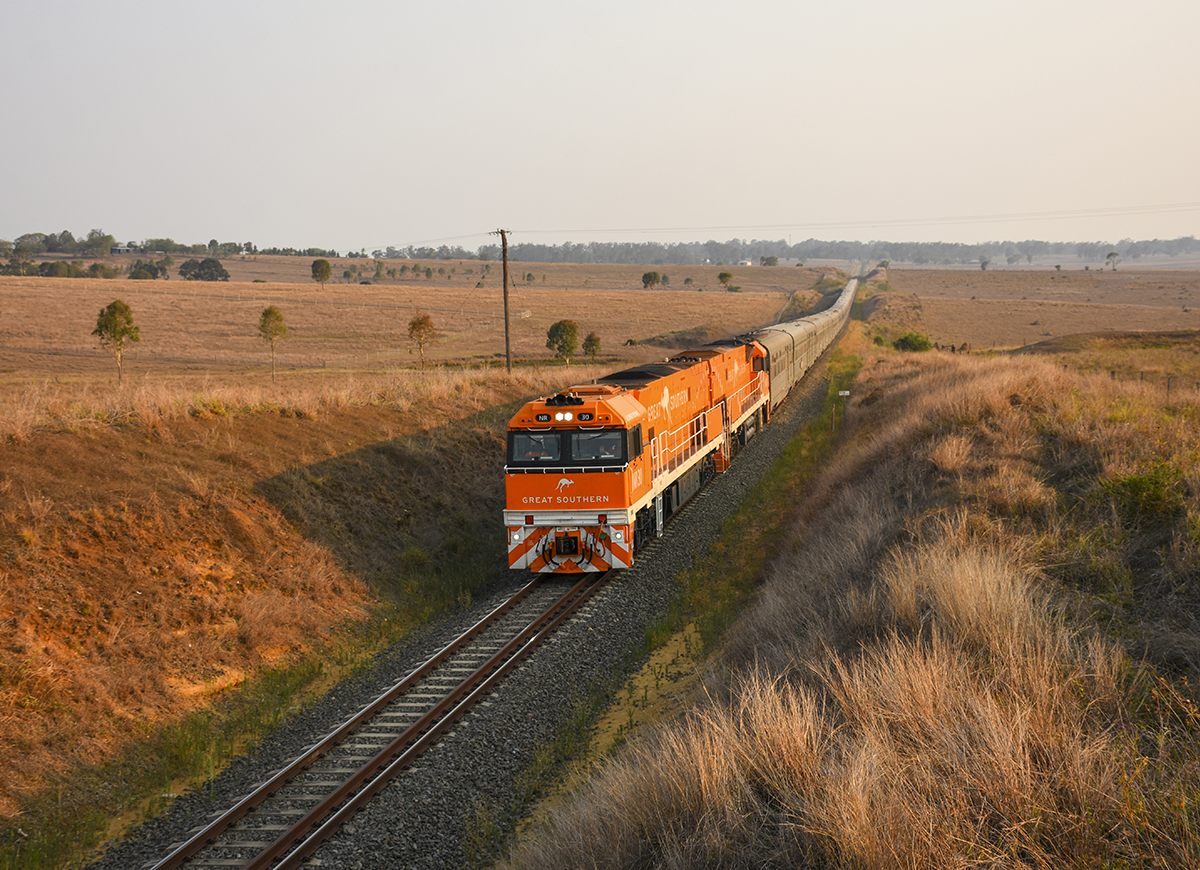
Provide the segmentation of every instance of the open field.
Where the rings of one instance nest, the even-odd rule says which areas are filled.
[[[888,269],[887,281],[898,294],[915,297],[920,302],[922,331],[941,344],[969,343],[975,350],[1012,348],[1034,343],[1053,336],[1113,330],[1159,330],[1200,329],[1200,271],[1048,271],[914,270]]]
[[[409,321],[418,308],[430,314],[443,338],[428,352],[432,361],[478,362],[504,360],[503,298],[498,280],[483,289],[457,282],[420,279],[386,284],[349,284],[279,283],[148,281],[0,277],[0,373],[7,382],[46,375],[107,376],[116,369],[91,335],[99,310],[117,297],[130,304],[143,339],[127,354],[128,372],[136,376],[205,372],[260,377],[269,369],[269,353],[255,330],[263,307],[275,304],[283,314],[291,335],[276,348],[281,371],[339,368],[368,369],[414,365],[406,333]],[[784,280],[745,286],[740,294],[720,290],[714,274],[706,290],[683,289],[682,280],[670,290],[642,290],[639,269],[565,266],[552,273],[555,282],[519,284],[509,290],[514,358],[549,361],[544,337],[550,324],[565,317],[579,322],[582,336],[597,331],[605,358],[641,359],[662,352],[625,346],[626,340],[641,342],[676,331],[699,329],[716,338],[773,321],[795,291],[809,289],[823,273],[807,269],[769,270]]]

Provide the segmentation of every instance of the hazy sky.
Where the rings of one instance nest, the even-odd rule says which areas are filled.
[[[998,239],[1105,240],[1200,235],[1200,64],[1195,60],[1200,8],[1196,0],[850,0],[807,2],[678,0],[382,2],[378,0],[259,2],[106,2],[6,0],[0,74],[8,90],[0,123],[0,239],[34,231],[106,229],[123,241],[155,237],[353,249],[444,242],[474,249],[501,225],[525,241],[768,239],[788,238],[978,241]]]

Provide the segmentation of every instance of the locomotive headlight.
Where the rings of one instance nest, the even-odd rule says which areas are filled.
[[[618,530],[614,532],[614,540],[618,542],[623,542],[623,531]]]
[[[574,418],[571,412],[567,412],[563,415],[566,421],[570,421]]]
[[[519,543],[521,539],[521,534],[519,530],[512,533],[512,539],[514,543]]]
[[[561,412],[557,412],[555,416],[556,421],[563,421],[565,415]]]

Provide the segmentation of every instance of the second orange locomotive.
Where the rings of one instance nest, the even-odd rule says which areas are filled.
[[[507,529],[510,568],[545,572],[569,573],[630,567],[635,550],[662,533],[666,520],[716,473],[724,471],[737,450],[768,421],[770,413],[841,328],[847,318],[856,282],[852,280],[834,305],[821,314],[682,353],[660,362],[636,366],[525,404],[508,426],[505,525]]]

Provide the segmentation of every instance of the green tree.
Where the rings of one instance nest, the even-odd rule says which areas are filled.
[[[38,274],[47,277],[81,278],[86,276],[86,273],[78,266],[72,263],[60,261],[53,262],[43,262],[37,267]]]
[[[134,324],[132,312],[127,304],[119,300],[115,300],[100,311],[95,329],[92,334],[98,337],[101,347],[113,354],[118,370],[118,383],[122,384],[123,372],[123,356],[129,344],[141,341],[139,327]]]
[[[132,279],[157,279],[160,277],[166,277],[166,271],[157,263],[151,260],[144,261],[139,258],[129,268],[129,277]]]
[[[112,247],[117,245],[116,239],[111,234],[107,234],[101,229],[91,229],[88,234],[86,240],[79,242],[76,246],[76,251],[94,256],[101,256],[108,255]]]
[[[651,289],[659,284],[661,280],[660,274],[656,271],[647,271],[642,275],[643,287],[646,289]]]
[[[1113,251],[1106,255],[1106,261],[1114,273],[1117,265],[1120,261],[1119,252]]]
[[[6,270],[8,274],[17,275],[36,274],[37,268],[33,263],[33,252],[19,241],[9,250],[9,266]]]
[[[321,284],[322,288],[332,278],[332,267],[329,261],[325,259],[317,259],[313,261],[311,269],[313,280]]]
[[[554,352],[556,357],[564,361],[569,366],[570,359],[575,353],[578,347],[578,326],[576,322],[564,319],[557,322],[549,328],[546,347]]]
[[[273,305],[263,309],[258,326],[258,330],[261,338],[271,347],[272,382],[274,383],[276,370],[275,359],[276,343],[281,340],[287,339],[289,334],[282,313]]]
[[[719,282],[727,287],[733,276],[730,272],[723,271],[719,273],[718,278]]]
[[[228,281],[230,277],[229,273],[216,258],[207,258],[202,261],[191,259],[185,262],[179,269],[179,275],[187,280],[212,281]]]
[[[26,233],[16,238],[15,243],[16,247],[26,251],[32,256],[46,252],[46,234],[38,232],[33,233]]]
[[[582,347],[583,352],[594,362],[597,355],[601,349],[601,342],[599,336],[593,331],[588,334],[584,340]]]
[[[87,277],[106,279],[114,279],[118,277],[116,270],[102,263],[96,262],[90,264],[86,271]]]
[[[408,329],[408,336],[411,343],[417,347],[420,356],[422,372],[426,366],[425,350],[436,342],[439,336],[429,314],[423,313],[418,309],[415,315],[410,321]]]

